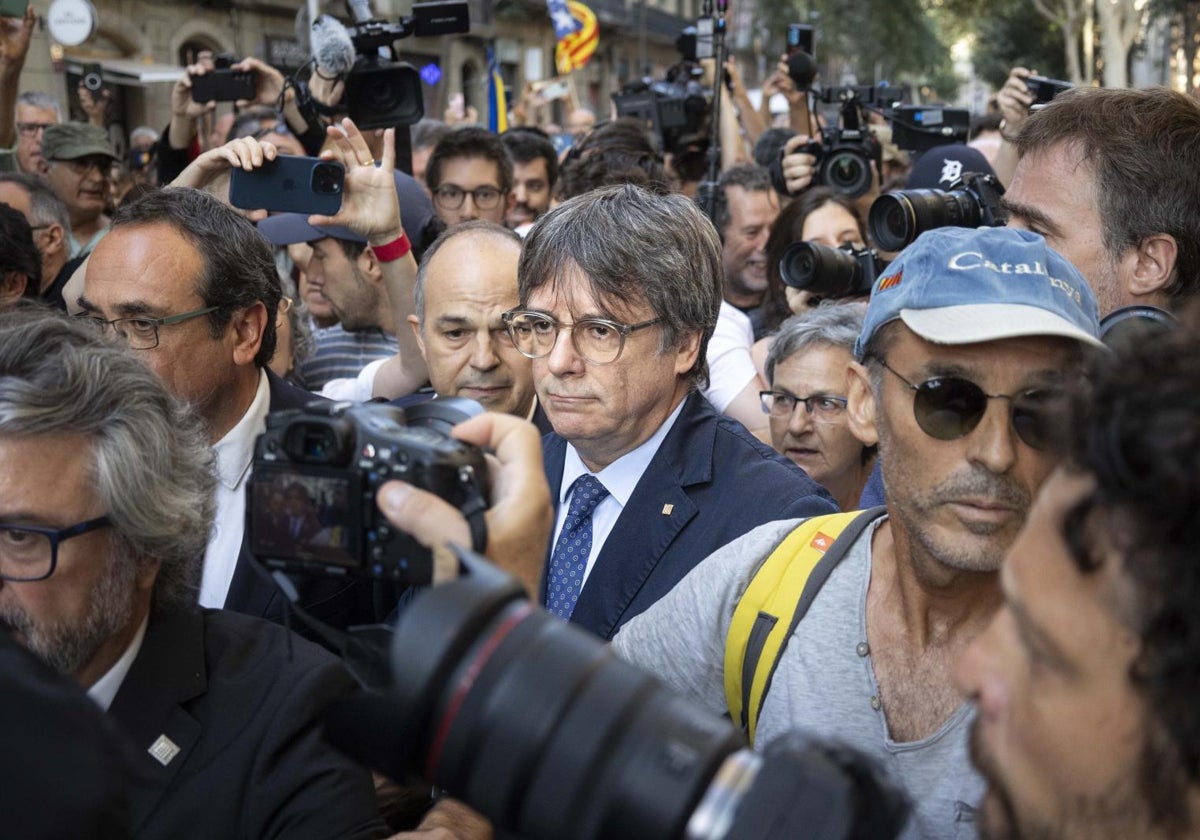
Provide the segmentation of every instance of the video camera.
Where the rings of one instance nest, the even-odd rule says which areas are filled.
[[[975,173],[964,173],[960,180],[945,191],[933,189],[900,190],[882,195],[874,201],[869,211],[868,224],[872,239],[881,250],[893,252],[901,250],[926,230],[947,226],[977,227],[982,226],[1000,227],[1007,222],[1007,214],[1002,203],[1004,188],[994,176]]]
[[[618,117],[634,117],[647,126],[658,149],[663,152],[675,154],[685,150],[689,145],[707,141],[707,129],[712,91],[698,80],[698,66],[684,62],[668,70],[667,77],[659,81],[644,80],[627,83],[620,92],[611,94]]]
[[[892,110],[891,116],[892,132],[892,143],[901,150],[913,152],[923,152],[941,145],[968,142],[971,113],[966,109],[957,109],[938,106],[925,106],[898,104]]]
[[[395,60],[394,41],[412,36],[429,37],[470,32],[469,3],[462,0],[443,0],[439,2],[413,3],[411,15],[400,18],[397,23],[361,18],[369,15],[369,4],[351,4],[359,21],[346,31],[357,55],[346,78],[343,106],[359,128],[364,130],[415,124],[425,115],[420,73],[410,64]]]
[[[432,581],[431,553],[406,534],[394,532],[375,505],[375,492],[385,482],[397,478],[436,494],[470,516],[486,508],[487,466],[481,451],[447,435],[453,425],[483,411],[477,402],[459,398],[442,398],[410,407],[407,411],[384,405],[354,406],[348,403],[313,403],[305,408],[269,414],[265,433],[256,442],[246,510],[246,527],[251,553],[269,568],[337,576],[351,575],[425,586]]]
[[[345,753],[401,782],[434,784],[486,815],[503,835],[535,840],[595,840],[599,838],[760,838],[764,837],[891,838],[902,828],[907,809],[900,796],[878,781],[868,761],[849,750],[818,745],[799,736],[780,738],[759,754],[746,748],[741,734],[727,721],[673,694],[653,677],[618,659],[600,639],[531,605],[515,580],[476,556],[460,550],[458,557],[467,575],[420,593],[401,615],[392,640],[392,690],[342,701],[326,716],[325,736]]]
[[[802,241],[793,243],[785,251],[780,262],[780,275],[786,285],[824,299],[836,299],[869,296],[875,280],[887,265],[872,248],[856,248],[849,242],[835,249],[815,242]]]

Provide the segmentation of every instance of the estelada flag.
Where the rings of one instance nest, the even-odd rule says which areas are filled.
[[[559,40],[556,49],[556,64],[559,74],[566,74],[585,66],[597,48],[599,39],[598,22],[594,13],[582,3],[575,0],[568,0],[568,6],[571,16],[581,24],[578,30],[567,35]]]

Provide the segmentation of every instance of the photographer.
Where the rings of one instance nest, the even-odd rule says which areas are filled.
[[[199,62],[187,66],[185,74],[174,85],[171,95],[171,120],[163,135],[165,142],[159,142],[158,171],[159,183],[168,183],[174,180],[192,159],[204,150],[197,144],[198,134],[197,127],[204,117],[215,114],[218,101],[195,102],[192,95],[193,79],[218,69],[210,56],[205,55]],[[236,101],[235,105],[239,108],[255,105],[282,109],[289,129],[301,142],[308,154],[315,156],[323,144],[325,136],[322,125],[309,124],[298,109],[295,88],[286,84],[282,73],[270,65],[256,58],[249,57],[228,65],[227,70],[252,74],[255,93],[253,99]],[[333,93],[319,93],[319,88],[313,91],[314,97]],[[340,97],[340,89],[335,93]]]
[[[1200,292],[1200,149],[1200,105],[1195,98],[1160,86],[1139,91],[1080,87],[1059,93],[1047,104],[1029,115],[1014,138],[1009,125],[1005,128],[1019,158],[1002,201],[1010,225],[1039,232],[1085,276],[1097,296],[1102,316],[1128,305],[1148,305],[1169,309],[1179,308]],[[1007,84],[1000,98],[1007,114],[1015,103],[1029,101],[1013,84]]]

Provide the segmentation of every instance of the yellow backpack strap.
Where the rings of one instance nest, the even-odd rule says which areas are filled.
[[[759,712],[777,662],[792,633],[831,571],[865,527],[884,513],[884,507],[867,510],[813,517],[802,522],[782,541],[759,568],[736,606],[726,641],[724,671],[726,700],[732,720],[740,724],[753,744]]]

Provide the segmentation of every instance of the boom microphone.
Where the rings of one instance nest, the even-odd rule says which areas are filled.
[[[320,15],[313,24],[311,38],[312,54],[316,61],[317,69],[325,76],[341,76],[349,73],[355,63],[357,54],[348,30],[340,21],[328,15]]]

